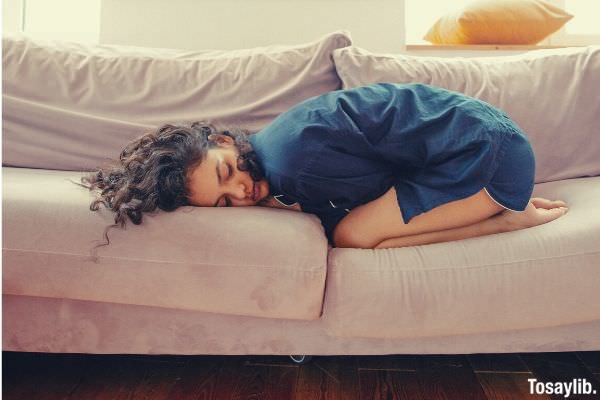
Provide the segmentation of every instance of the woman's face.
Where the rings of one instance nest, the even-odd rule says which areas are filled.
[[[242,171],[237,168],[238,150],[234,143],[230,141],[226,141],[208,150],[205,159],[194,169],[189,171],[188,176],[189,201],[191,205],[206,207],[247,206],[252,206],[269,196],[269,186],[267,180],[254,181],[248,171]]]

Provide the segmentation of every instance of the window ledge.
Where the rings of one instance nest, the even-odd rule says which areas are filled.
[[[570,46],[566,45],[493,45],[489,44],[475,45],[442,45],[420,44],[409,44],[405,46],[407,51],[432,50],[436,51],[441,50],[472,50],[476,51],[495,50],[507,50],[512,51],[546,49],[552,49],[568,47],[580,47],[584,45],[574,45]]]

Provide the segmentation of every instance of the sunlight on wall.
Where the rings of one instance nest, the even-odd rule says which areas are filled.
[[[275,44],[297,44],[312,41],[329,32],[344,29],[350,31],[355,44],[373,51],[400,52],[404,42],[403,31],[403,0],[187,0],[102,0],[102,10],[101,43],[125,44],[141,46],[195,49],[228,49],[245,48]]]
[[[406,19],[405,30],[406,43],[414,44],[427,43],[423,39],[429,28],[443,15],[455,9],[460,8],[463,3],[467,3],[468,0],[458,1],[434,0],[407,0],[405,3],[405,11]]]
[[[99,43],[101,8],[101,0],[25,0],[25,11],[24,32],[29,35],[40,38]]]
[[[2,30],[4,34],[15,32],[20,32],[22,23],[22,12],[23,0],[3,0],[2,3]]]
[[[598,25],[598,18],[600,14],[597,10],[594,13],[592,9],[594,7],[589,0],[569,0],[565,2],[565,9],[576,17],[571,20],[565,27],[567,33],[576,34],[597,34],[599,30]],[[597,3],[595,8],[600,8]]]
[[[98,43],[128,44],[155,47],[218,49],[244,48],[277,43],[303,43],[335,30],[345,29],[351,32],[355,44],[376,51],[396,52],[402,50],[404,44],[427,44],[422,37],[441,15],[460,7],[471,0],[211,0],[61,0],[4,0],[2,6],[3,33],[19,32],[23,24],[26,34],[36,37]],[[553,44],[574,44],[572,37],[580,35],[594,36],[587,42],[594,43],[600,40],[594,1],[587,0],[546,0],[573,13],[576,17],[551,39]]]

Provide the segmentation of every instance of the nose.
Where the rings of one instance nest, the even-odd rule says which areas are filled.
[[[244,200],[252,198],[253,186],[253,182],[251,179],[247,180],[241,180],[241,179],[237,181],[232,183],[230,188],[228,188],[229,194],[233,198],[237,200]]]

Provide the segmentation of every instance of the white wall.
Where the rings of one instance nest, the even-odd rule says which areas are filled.
[[[294,44],[312,41],[327,33],[342,29],[348,30],[351,34],[354,44],[374,52],[395,53],[403,52],[405,41],[404,0],[151,0],[26,0],[25,34],[43,38],[156,47],[192,49],[235,49],[277,44]],[[3,32],[20,31],[22,0],[3,0]],[[425,56],[494,56],[511,52],[479,51],[417,51],[410,54]]]
[[[4,34],[15,32],[19,32],[21,30],[22,18],[22,12],[23,0],[2,0],[2,30]]]
[[[144,46],[195,49],[234,49],[276,44],[293,44],[311,41],[327,33],[341,29],[349,29],[356,45],[375,51],[399,52],[404,44],[403,16],[404,0],[169,0],[102,0],[100,43],[128,44]]]
[[[101,0],[3,0],[3,34],[14,32],[20,32],[23,24],[25,34],[39,38],[98,43],[100,28],[100,12]],[[21,10],[24,4],[25,17],[23,19]]]

